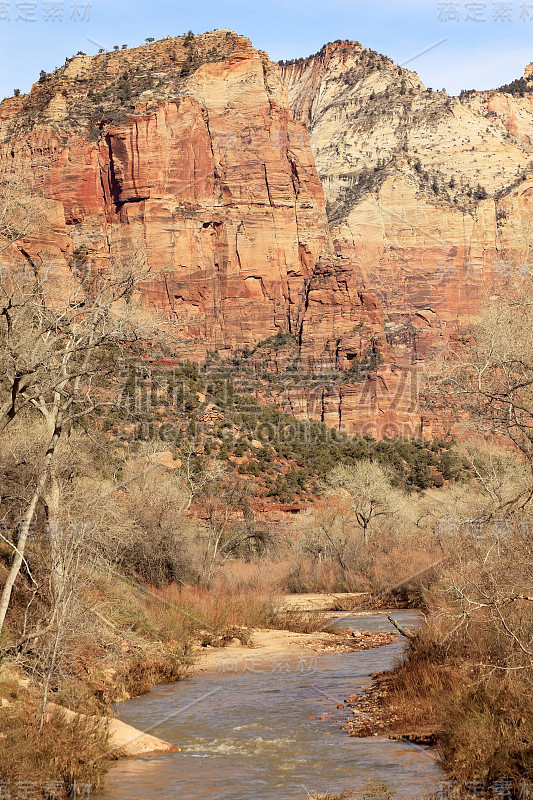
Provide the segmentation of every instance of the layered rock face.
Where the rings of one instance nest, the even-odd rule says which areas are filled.
[[[12,204],[4,202],[0,205],[0,214],[11,228],[18,228],[24,232],[22,237],[13,243],[13,236],[7,237],[0,235],[0,280],[8,287],[21,286],[39,270],[42,280],[42,286],[49,296],[57,292],[59,296],[66,296],[74,286],[71,273],[68,268],[68,261],[74,252],[74,246],[65,222],[63,207],[61,203],[43,197],[20,197],[19,193]]]
[[[391,360],[379,302],[368,288],[363,288],[349,260],[334,252],[325,210],[324,197],[304,124],[293,117],[277,66],[245,39],[225,30],[201,36],[165,40],[131,50],[74,58],[56,72],[37,82],[28,96],[5,100],[0,106],[0,176],[24,182],[25,188],[51,199],[62,209],[70,243],[59,245],[66,258],[71,250],[103,270],[115,259],[146,257],[153,271],[142,287],[147,306],[169,318],[177,357],[201,359],[211,350],[229,358],[236,349],[251,346],[280,332],[293,337],[299,370],[340,370],[372,355]],[[357,404],[346,401],[341,415],[339,390],[325,388],[319,408],[298,394],[296,410],[354,431],[363,407],[366,427],[381,415],[379,405],[392,406],[382,392],[369,393]],[[416,408],[407,414],[417,428]],[[281,402],[290,402],[290,391]]]
[[[438,340],[453,336],[478,313],[481,300],[492,284],[528,261],[533,239],[533,94],[504,92],[464,93],[459,99],[425,88],[416,74],[351,41],[327,45],[314,57],[278,67],[246,39],[226,30],[202,35],[171,38],[130,50],[68,59],[64,67],[36,83],[30,94],[0,103],[0,179],[21,183],[46,206],[46,233],[12,246],[10,259],[48,261],[66,277],[68,257],[85,258],[97,269],[106,269],[115,259],[146,258],[152,274],[142,287],[146,306],[169,319],[176,357],[202,360],[210,350],[230,359],[236,351],[255,347],[263,366],[280,376],[279,384],[255,388],[264,400],[351,432],[409,436],[447,432],[443,414],[421,413],[418,400],[419,365]],[[289,337],[290,345],[281,350],[260,344],[281,333]],[[371,378],[362,381],[357,364],[367,364]],[[295,379],[280,380],[289,365]]]
[[[300,323],[303,281],[312,273],[320,253],[331,251],[323,198],[304,127],[292,119],[276,69],[242,37],[220,32],[202,37],[196,46],[181,39],[164,41],[132,52],[77,58],[33,89],[31,96],[3,103],[1,124],[1,169],[12,170],[12,165],[46,195],[62,203],[74,245],[97,262],[145,248],[154,278],[144,286],[148,304],[162,309],[175,321],[175,330],[195,353],[253,343],[280,330],[295,330]],[[152,84],[155,66],[158,85],[126,100],[122,87]],[[187,78],[183,73],[185,63],[193,64]]]
[[[337,251],[347,256],[365,286],[376,291],[383,305],[388,340],[396,349],[396,357],[422,358],[440,337],[444,338],[478,313],[480,301],[492,283],[523,263],[530,249],[533,182],[533,96],[493,92],[465,93],[460,99],[424,87],[417,75],[354,42],[340,42],[326,46],[315,57],[282,66],[282,74],[295,116],[307,124],[316,163],[324,187],[332,233]]]

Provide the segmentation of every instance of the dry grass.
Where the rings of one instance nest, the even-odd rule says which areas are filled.
[[[153,594],[139,590],[127,580],[101,574],[85,587],[81,606],[84,611],[83,620],[66,641],[68,648],[61,650],[59,668],[51,684],[55,702],[74,711],[96,714],[109,711],[112,702],[145,693],[156,684],[173,682],[184,678],[190,665],[194,632],[186,617],[176,613],[176,609],[162,602]],[[30,648],[19,653],[6,653],[6,662],[23,675],[28,675],[36,692],[42,689],[42,675],[39,664],[39,655],[50,644],[45,636]],[[12,624],[11,635],[19,633]]]
[[[430,726],[438,732],[438,749],[441,761],[449,776],[463,784],[468,781],[496,781],[502,778],[533,780],[533,665],[530,654],[533,648],[533,603],[514,599],[518,595],[527,594],[532,578],[531,542],[509,535],[496,545],[477,541],[464,546],[457,542],[455,558],[443,569],[440,583],[427,598],[431,614],[427,622],[410,643],[405,659],[392,674],[386,701],[398,717],[397,728],[407,730]]]
[[[259,589],[267,595],[274,596],[286,593],[287,577],[293,565],[293,561],[286,559],[274,559],[263,558],[259,560],[250,561],[237,560],[228,562],[219,573],[215,582],[216,587],[226,586],[229,590],[239,591],[251,589]]]
[[[530,672],[475,669],[463,654],[448,655],[427,635],[414,640],[409,650],[408,658],[394,673],[387,702],[399,718],[394,727],[401,730],[415,730],[430,727],[438,732],[438,753],[443,766],[451,777],[461,782],[476,780],[488,782],[506,778],[533,778],[533,703]]]
[[[330,559],[325,559],[321,561],[315,561],[308,559],[298,559],[289,565],[285,581],[285,588],[288,593],[336,593],[341,592],[364,591],[360,577],[353,574],[349,574],[336,563]]]
[[[114,683],[116,687],[116,693],[120,696],[139,696],[148,692],[154,686],[158,684],[176,682],[184,678],[187,672],[188,663],[184,657],[183,653],[164,652],[163,648],[159,654],[141,654],[125,661],[122,668],[114,678]]]
[[[339,629],[333,626],[330,615],[319,611],[309,612],[291,612],[289,611],[276,614],[272,621],[272,627],[279,630],[285,630],[298,633],[314,633],[318,631],[322,631],[332,633],[339,633]]]
[[[351,800],[355,797],[352,793],[348,793],[332,794],[328,792],[324,793],[319,793],[311,791],[312,792],[308,792],[308,797],[311,800]]]
[[[396,791],[389,789],[386,784],[370,781],[359,789],[352,792],[343,792],[339,794],[326,793],[308,792],[308,797],[312,800],[393,800]]]
[[[439,749],[443,763],[453,765],[453,776],[462,782],[470,780],[473,770],[482,780],[495,781],[504,776],[518,780],[525,777],[530,781],[533,777],[533,700],[531,696],[531,677],[505,675],[501,677],[493,675],[476,684],[469,682],[449,696],[444,704],[442,718],[444,731]]]
[[[28,696],[19,696],[9,707],[0,709],[0,735],[2,739],[2,755],[0,761],[0,781],[5,782],[14,789],[16,784],[30,781],[38,787],[41,794],[47,782],[58,781],[67,794],[71,792],[75,783],[90,786],[92,792],[100,788],[110,761],[107,732],[103,723],[96,724],[92,719],[78,719],[68,722],[60,711],[54,711],[45,722],[43,730],[39,733],[40,704]],[[36,786],[31,791],[36,797]]]
[[[430,633],[425,628],[410,644],[405,660],[398,666],[393,675],[393,680],[390,685],[390,701],[400,718],[397,727],[402,729],[407,725],[409,729],[439,723],[443,699],[451,693],[459,680],[463,679],[459,665],[448,661],[447,655],[432,638]]]
[[[427,585],[431,577],[431,571],[424,572],[431,564],[442,558],[442,551],[429,542],[427,548],[421,548],[418,542],[407,541],[400,546],[390,537],[380,534],[379,540],[369,545],[363,552],[359,552],[353,562],[345,570],[336,562],[330,559],[319,561],[303,558],[287,564],[286,574],[282,583],[285,593],[325,593],[329,594],[359,592],[385,595],[389,587],[399,585],[406,581],[407,589],[404,593],[410,597],[420,600],[420,584]],[[421,574],[421,579],[414,578],[409,583],[409,576]]]
[[[186,614],[192,625],[205,629],[205,634],[211,637],[209,643],[222,646],[233,638],[240,638],[243,644],[250,644],[250,638],[246,631],[255,628],[263,628],[304,633],[313,633],[319,630],[327,630],[330,617],[327,613],[317,612],[278,612],[279,597],[269,591],[269,587],[251,586],[229,587],[226,582],[218,582],[210,589],[194,586],[179,587],[175,586],[160,590],[158,594]]]
[[[218,635],[223,635],[228,629],[262,627],[267,627],[274,616],[276,597],[259,588],[249,587],[237,589],[229,587],[221,583],[217,583],[210,589],[199,586],[188,586],[182,587],[174,585],[158,590],[158,595],[178,609],[191,627],[198,631],[204,629]]]

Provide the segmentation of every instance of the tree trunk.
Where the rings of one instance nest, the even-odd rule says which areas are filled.
[[[54,430],[47,449],[39,475],[36,487],[32,498],[26,509],[20,528],[20,532],[17,549],[0,598],[0,636],[2,632],[11,598],[13,587],[18,576],[23,562],[25,549],[31,523],[34,517],[38,503],[44,492],[49,476],[53,458],[61,433],[61,421],[59,411],[56,415]]]
[[[60,518],[60,487],[54,463],[50,464],[48,489],[43,499],[46,506],[48,527],[48,532],[51,561],[51,578],[52,588],[55,598],[59,597],[63,588],[64,576],[64,560],[62,557],[62,548],[64,544],[64,532],[62,528],[63,522]]]
[[[402,635],[407,639],[412,640],[415,638],[415,634],[402,627],[398,622],[393,619],[391,615],[388,615],[387,618],[399,632]]]

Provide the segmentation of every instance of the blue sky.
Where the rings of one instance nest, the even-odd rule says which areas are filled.
[[[89,8],[86,0],[0,0],[0,98],[12,94],[15,87],[27,92],[42,70],[50,71],[79,50],[92,54],[101,46],[111,48],[116,44],[140,45],[148,35],[157,38],[179,35],[191,29],[196,33],[217,28],[229,28],[249,37],[257,48],[266,50],[274,60],[304,56],[317,51],[323,43],[337,39],[353,39],[390,57],[416,71],[427,86],[457,93],[463,88],[492,88],[520,76],[526,64],[533,62],[533,0],[439,2],[435,0],[319,0],[231,0],[208,0],[181,2],[166,0],[92,0]],[[422,55],[416,55],[440,42],[437,46]]]

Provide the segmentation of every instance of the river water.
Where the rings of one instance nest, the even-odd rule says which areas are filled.
[[[320,656],[317,662],[310,659],[288,670],[283,664],[258,664],[240,673],[216,671],[175,684],[157,687],[147,695],[119,705],[119,719],[179,746],[180,752],[117,761],[110,770],[105,793],[100,796],[101,800],[198,800],[202,798],[221,800],[306,800],[309,790],[337,793],[354,790],[373,780],[395,791],[395,800],[414,800],[435,791],[442,776],[430,751],[420,747],[378,737],[359,739],[350,737],[341,729],[351,710],[337,708],[345,699],[371,683],[371,673],[389,669],[402,651],[402,642],[366,651]],[[336,624],[356,630],[393,631],[384,613],[341,617]],[[394,615],[406,627],[417,623],[417,612],[401,610]]]

